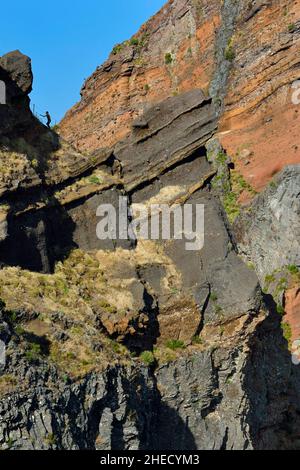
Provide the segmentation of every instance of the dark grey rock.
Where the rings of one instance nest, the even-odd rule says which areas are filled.
[[[255,199],[249,211],[245,212],[237,221],[235,227],[236,237],[240,251],[248,260],[253,262],[260,280],[264,282],[266,275],[286,265],[300,265],[300,165],[287,166],[275,179],[265,191]]]
[[[30,365],[20,356],[11,355],[4,373],[16,375],[19,385],[28,384],[25,388],[2,395],[0,406],[0,448],[24,449],[175,450],[290,449],[299,448],[299,411],[300,369],[293,365],[280,331],[278,318],[271,313],[258,327],[251,327],[251,320],[236,340],[227,345],[183,355],[177,361],[162,365],[155,372],[136,363],[127,366],[113,365],[100,372],[93,372],[77,382],[66,381],[53,367],[42,363]]]
[[[26,95],[28,95],[32,91],[32,87],[33,77],[31,66],[31,59],[27,56],[23,54],[18,50],[7,53],[0,58],[0,65],[9,75],[20,91]]]
[[[144,129],[135,129],[128,139],[116,146],[114,153],[122,165],[126,190],[131,191],[146,182],[152,180],[167,169],[189,157],[206,142],[216,128],[216,119],[215,110],[210,98],[206,98],[201,90],[193,90],[179,96],[170,98],[160,104],[159,108],[153,107],[145,112],[142,121],[148,122],[148,127]]]

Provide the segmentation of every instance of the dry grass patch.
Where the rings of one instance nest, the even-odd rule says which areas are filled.
[[[9,374],[5,374],[5,375],[0,376],[0,395],[11,393],[17,388],[18,383],[16,377],[13,377],[15,376]]]

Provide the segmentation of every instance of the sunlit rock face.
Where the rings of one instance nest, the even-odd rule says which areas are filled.
[[[177,94],[200,88],[221,107],[219,129],[222,144],[234,161],[239,171],[257,191],[261,191],[276,173],[280,172],[285,165],[299,163],[299,118],[298,107],[291,98],[296,91],[292,86],[299,77],[297,60],[300,44],[299,27],[300,1],[289,0],[284,6],[278,1],[246,1],[176,0],[167,2],[160,12],[148,21],[132,39],[114,48],[108,60],[88,78],[81,90],[81,101],[67,113],[61,124],[61,133],[79,149],[94,150],[103,147],[111,147],[130,133],[133,122],[151,105]]]
[[[44,127],[30,112],[28,95],[32,85],[31,60],[16,50],[0,58],[0,79],[6,84],[8,103],[0,106],[0,340],[7,353],[0,366],[0,449],[198,450],[211,449],[299,449],[300,371],[291,352],[298,336],[299,246],[299,163],[296,105],[289,101],[289,86],[297,77],[296,54],[299,38],[297,18],[299,2],[287,2],[284,15],[278,2],[171,0],[130,41],[115,47],[109,58],[83,85],[81,102],[68,112],[57,133]],[[156,240],[97,238],[97,209],[101,204],[114,206],[119,221],[119,198],[125,198],[129,208],[124,217],[130,224],[134,205],[164,204],[168,208],[204,205],[204,247],[193,251],[186,250],[186,239],[164,239],[160,231]],[[263,191],[267,181],[278,173],[278,177]]]

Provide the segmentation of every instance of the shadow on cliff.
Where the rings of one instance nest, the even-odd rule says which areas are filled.
[[[157,342],[157,340],[160,336],[160,327],[158,319],[159,309],[156,303],[154,298],[150,295],[145,286],[144,289],[143,296],[144,306],[142,313],[147,316],[147,323],[140,328],[138,324],[135,325],[136,334],[134,335],[128,334],[124,340],[124,344],[128,349],[132,353],[138,356],[145,351],[152,351]],[[137,319],[137,324],[139,321]]]
[[[300,449],[300,367],[293,364],[288,342],[284,337],[281,326],[282,316],[278,314],[276,304],[271,295],[266,295],[264,300],[270,314],[257,329],[249,344],[251,353],[244,370],[245,379],[243,387],[249,400],[249,411],[244,420],[249,427],[251,442],[254,449],[274,450],[291,449]]]
[[[0,105],[0,145],[4,148],[6,152],[16,153],[27,156],[26,157],[43,184],[45,184],[45,176],[49,168],[50,156],[61,148],[60,136],[42,124],[31,112],[28,107],[21,104],[13,106],[5,105]]]
[[[184,422],[177,412],[166,405],[162,399],[154,376],[135,372],[132,377],[121,376],[121,381],[116,367],[109,370],[106,389],[108,393],[99,401],[95,402],[89,412],[87,425],[88,431],[78,444],[82,448],[95,449],[96,443],[102,440],[103,436],[99,437],[99,430],[108,427],[110,442],[103,442],[103,450],[107,449],[107,445],[112,450],[127,450],[131,444],[136,449],[134,442],[138,442],[138,450],[165,450],[188,451],[197,449],[193,435],[189,429],[188,424]],[[120,413],[123,404],[122,397],[126,396],[126,411]],[[105,418],[105,410],[109,412],[106,419]],[[122,393],[117,392],[121,385]]]
[[[7,237],[0,245],[0,264],[15,266],[34,271],[47,273],[53,271],[55,262],[63,259],[76,245],[73,241],[74,223],[66,210],[62,207],[48,188],[45,182],[51,154],[61,148],[60,136],[45,126],[30,112],[28,96],[9,75],[6,71],[0,68],[0,78],[6,83],[6,92],[7,104],[0,106],[0,144],[7,152],[24,154],[39,177],[42,184],[31,189],[24,190],[20,189],[3,196],[3,202],[8,203],[13,208],[7,219]],[[45,199],[51,207],[46,210],[36,210],[36,201],[40,199]],[[24,211],[27,205],[32,205],[34,211]]]
[[[71,218],[66,210],[52,198],[53,207],[46,209],[21,215],[16,218],[12,214],[8,219],[8,237],[0,245],[0,260],[4,265],[17,266],[28,270],[45,273],[49,273],[53,272],[56,262],[62,260],[69,254],[71,250],[78,247],[73,240],[73,235],[76,225]]]
[[[153,439],[154,449],[161,451],[188,451],[199,450],[196,443],[194,436],[190,429],[187,421],[184,421],[177,411],[166,404],[163,400],[155,377],[154,379],[158,397],[158,406],[156,418],[156,426],[157,432],[154,434]]]
[[[42,123],[30,110],[30,100],[28,94],[32,86],[25,91],[19,85],[17,81],[13,80],[7,71],[0,67],[0,80],[5,82],[6,104],[0,104],[0,143],[5,149],[5,151],[16,152],[27,155],[26,156],[41,179],[44,183],[45,174],[48,169],[48,165],[50,154],[60,149],[61,145],[59,135]]]

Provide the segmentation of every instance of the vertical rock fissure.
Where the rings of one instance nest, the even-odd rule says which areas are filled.
[[[234,32],[237,18],[242,7],[242,2],[235,0],[224,0],[221,11],[221,16],[222,22],[217,35],[215,47],[215,71],[210,86],[209,93],[215,103],[219,108],[219,114],[221,113],[224,99],[226,95],[227,88],[227,84],[232,64],[231,60],[227,56],[226,52],[230,46],[230,42]]]

